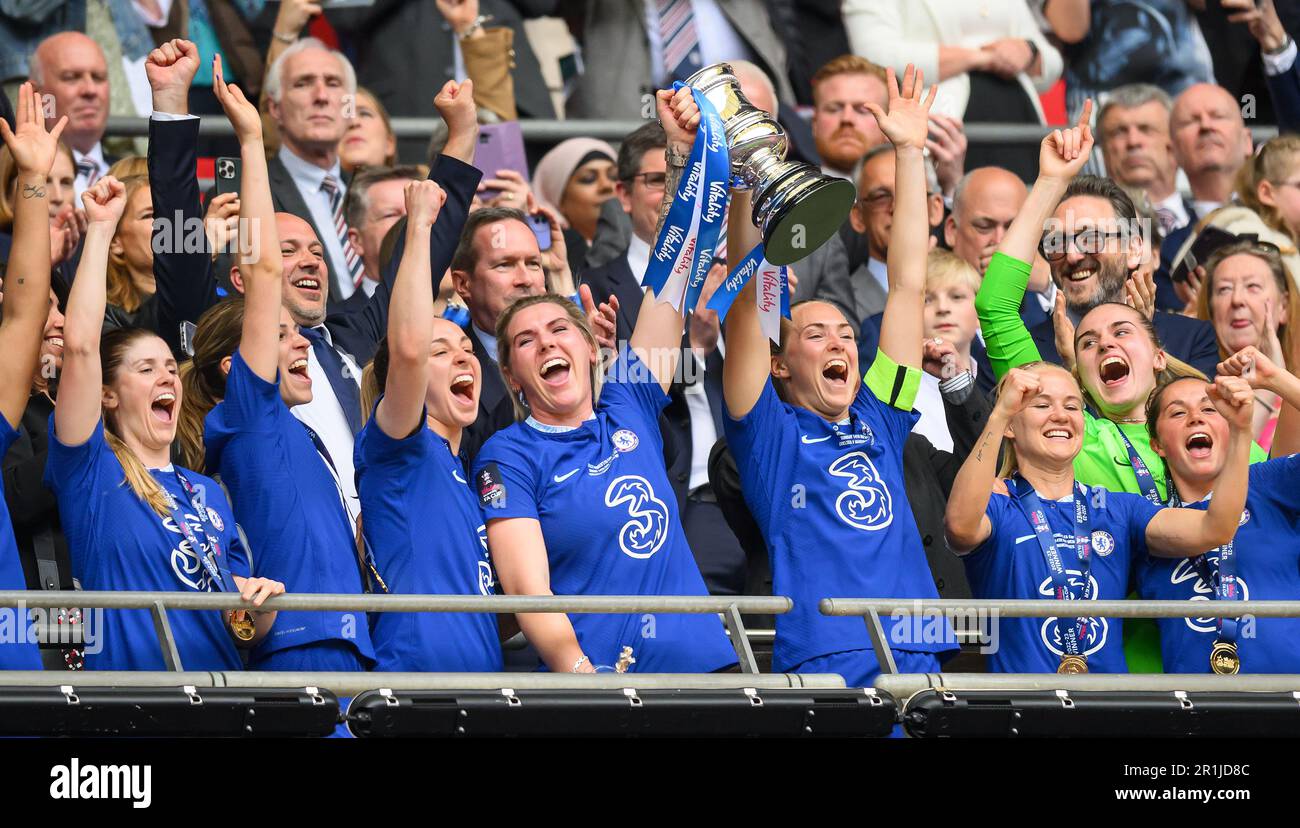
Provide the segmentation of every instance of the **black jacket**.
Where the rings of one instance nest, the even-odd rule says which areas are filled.
[[[987,396],[973,391],[960,407],[945,402],[948,425],[955,445],[952,453],[936,449],[922,434],[910,433],[903,451],[904,487],[940,598],[969,598],[971,593],[962,560],[946,546],[944,531],[944,516],[948,496],[959,469],[981,434],[991,409]],[[719,440],[710,458],[710,478],[719,503],[730,526],[743,545],[750,561],[750,574],[747,594],[771,594],[771,574],[764,539],[745,502],[736,463],[724,440]]]

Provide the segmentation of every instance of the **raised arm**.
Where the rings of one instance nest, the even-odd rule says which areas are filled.
[[[110,244],[125,206],[125,188],[116,178],[106,175],[81,195],[87,216],[87,225],[80,262],[67,303],[64,330],[64,352],[55,417],[55,427],[59,442],[72,446],[84,444],[95,430],[102,413],[102,374],[99,348],[106,304],[106,273]]]
[[[185,230],[204,221],[196,172],[199,120],[188,116],[188,95],[193,78],[199,67],[199,51],[193,43],[180,39],[168,41],[152,51],[144,64],[152,92],[154,114],[151,118],[148,162],[154,217]],[[217,299],[213,264],[205,233],[204,246],[170,243],[156,247],[153,262],[157,300],[157,331],[179,359],[184,359],[180,345],[179,327],[183,321],[195,322]],[[176,238],[182,234],[174,231],[167,238]]]
[[[723,388],[727,411],[735,418],[745,417],[757,402],[769,380],[772,363],[767,338],[761,329],[755,295],[759,279],[756,274],[749,281],[730,307],[724,323],[728,353],[723,365]],[[733,272],[740,262],[761,239],[761,235],[751,220],[751,191],[732,191],[728,225],[728,271]]]
[[[276,382],[278,377],[280,325],[283,284],[281,254],[262,136],[262,123],[256,108],[236,85],[225,83],[219,54],[214,60],[214,93],[234,127],[240,144],[242,167],[240,194],[242,224],[249,230],[252,250],[238,255],[238,265],[245,288],[245,303],[239,353],[251,370],[260,378],[268,382]]]
[[[867,104],[880,125],[882,131],[894,145],[896,161],[895,204],[887,262],[888,291],[879,341],[879,348],[899,366],[920,368],[922,359],[924,290],[929,239],[924,151],[929,132],[928,114],[938,89],[931,87],[928,97],[924,95],[924,75],[910,64],[903,76],[901,91],[892,68],[887,70],[888,113],[875,103]]]
[[[653,374],[665,393],[670,389],[680,356],[680,346],[685,323],[684,310],[675,309],[670,302],[660,302],[651,291],[646,291],[629,344]],[[666,134],[668,147],[682,154],[689,154],[694,142],[701,115],[689,88],[683,87],[675,92],[664,90],[657,91],[656,102],[660,119]],[[671,204],[675,182],[665,182],[665,202]],[[666,209],[661,206],[661,218],[666,215]]]
[[[433,289],[429,269],[429,235],[446,195],[433,181],[408,181],[405,191],[407,214],[406,239],[408,250],[398,271],[388,321],[389,361],[385,395],[379,403],[376,416],[378,424],[389,437],[401,439],[413,433],[421,421],[428,381],[428,365],[433,334]]]
[[[1014,368],[988,419],[987,424],[974,449],[967,457],[957,475],[950,492],[945,513],[945,530],[949,547],[960,554],[965,554],[982,544],[992,532],[991,522],[986,513],[990,495],[995,486],[998,457],[1005,431],[1012,417],[1024,409],[1041,390],[1041,382],[1034,373]]]
[[[1078,122],[1074,128],[1057,130],[1045,137],[1040,146],[1039,175],[1024,204],[1010,226],[988,268],[976,298],[976,307],[990,362],[999,378],[1012,368],[1041,358],[1018,312],[1029,280],[1036,251],[1046,222],[1056,208],[1069,183],[1087,161],[1093,145],[1093,138],[1089,124],[1092,106],[1090,98],[1085,103]]]
[[[1228,421],[1230,428],[1227,462],[1215,483],[1208,509],[1162,509],[1148,524],[1146,534],[1149,549],[1153,555],[1165,557],[1185,557],[1203,553],[1231,541],[1235,535],[1246,503],[1252,435],[1251,426],[1254,392],[1248,383],[1240,377],[1218,376],[1210,387],[1209,396],[1216,408]]]
[[[0,134],[13,157],[17,170],[12,244],[4,289],[2,320],[0,324],[0,405],[0,412],[11,426],[17,427],[24,411],[39,353],[42,330],[48,315],[51,266],[49,207],[46,184],[57,150],[58,140],[67,122],[65,115],[49,133],[45,128],[40,97],[29,82],[20,87],[15,130],[11,131],[7,122],[0,118]]]
[[[548,558],[540,524],[535,518],[518,517],[512,518],[490,519],[487,524],[487,533],[495,568],[502,587],[507,594],[526,595],[551,595]],[[562,613],[521,613],[516,615],[521,629],[552,672],[561,673],[573,672],[592,673],[595,667],[589,660],[582,660],[584,655],[568,616]]]
[[[1279,365],[1254,346],[1247,346],[1218,364],[1216,373],[1220,375],[1240,377],[1246,380],[1255,391],[1268,391],[1282,397],[1283,406],[1273,438],[1271,454],[1276,457],[1285,456],[1300,451],[1300,419],[1294,416],[1300,409],[1300,379]]]

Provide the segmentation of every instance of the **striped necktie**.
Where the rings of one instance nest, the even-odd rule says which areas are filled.
[[[91,187],[99,177],[97,164],[88,158],[84,158],[76,162],[77,176],[85,180],[85,189]]]
[[[668,80],[683,80],[702,67],[698,38],[691,0],[655,0],[659,16],[659,32],[663,49],[663,68],[668,74]]]
[[[352,245],[348,236],[348,229],[344,220],[342,208],[343,197],[337,180],[331,175],[327,174],[322,181],[321,188],[329,197],[335,230],[343,251],[349,277],[351,278],[354,290],[359,288],[363,277],[363,264]]]
[[[1167,236],[1177,226],[1177,217],[1171,209],[1163,206],[1160,206],[1155,209],[1158,224],[1160,225],[1162,236]]]

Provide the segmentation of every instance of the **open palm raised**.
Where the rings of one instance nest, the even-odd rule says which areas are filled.
[[[9,149],[20,172],[42,176],[47,176],[53,164],[60,137],[68,120],[66,115],[61,118],[51,131],[46,129],[41,96],[36,92],[32,83],[26,82],[21,85],[18,96],[15,129],[11,131],[6,121],[0,118],[0,135]]]
[[[937,88],[932,86],[927,97],[924,93],[924,77],[922,72],[910,64],[906,67],[900,91],[895,71],[891,68],[887,69],[888,109],[886,113],[877,103],[866,104],[879,124],[882,131],[896,148],[914,147],[924,148],[929,132],[929,111],[935,99]]]

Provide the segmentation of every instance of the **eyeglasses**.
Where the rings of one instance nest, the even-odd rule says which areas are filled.
[[[857,201],[858,204],[870,210],[891,210],[893,206],[895,197],[893,192],[885,190],[880,190],[871,192],[865,196],[860,197]]]
[[[660,190],[664,189],[666,181],[666,172],[647,172],[633,175],[628,181],[633,181],[639,178],[644,179],[644,183],[647,188],[651,190]]]
[[[1039,251],[1047,261],[1056,261],[1064,258],[1071,246],[1083,255],[1093,255],[1103,252],[1110,240],[1125,237],[1124,230],[1114,230],[1104,231],[1096,229],[1087,229],[1073,234],[1055,232],[1044,235],[1040,241]]]

